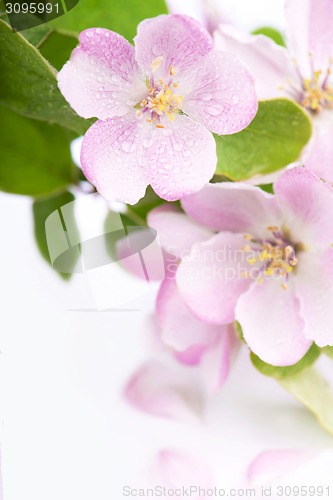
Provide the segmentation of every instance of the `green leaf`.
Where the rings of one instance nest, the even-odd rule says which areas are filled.
[[[33,207],[34,231],[36,242],[39,250],[44,259],[51,265],[46,236],[45,227],[45,222],[49,215],[56,210],[58,210],[63,206],[74,201],[75,198],[73,194],[69,192],[64,192],[55,196],[38,200],[34,202]],[[69,269],[74,269],[79,253],[77,252],[72,252],[67,255],[66,267]],[[69,279],[72,275],[68,273],[59,273],[60,276],[65,279]],[[78,234],[77,226],[72,222],[71,229],[72,233],[74,227]],[[74,221],[74,213],[73,216]]]
[[[71,35],[62,34],[55,31],[49,33],[49,34],[40,45],[39,50],[43,56],[52,66],[59,71],[68,60],[70,56],[72,51],[78,44],[78,39]]]
[[[7,192],[25,195],[38,196],[65,189],[70,184],[76,181],[76,170],[72,162],[70,151],[70,142],[67,131],[56,125],[50,125],[18,115],[8,109],[1,107],[0,112],[0,149],[1,153],[0,170],[0,189]]]
[[[225,176],[236,181],[247,179],[259,174],[268,174],[278,170],[297,160],[302,150],[311,137],[312,129],[309,117],[297,104],[287,99],[274,99],[260,102],[258,113],[250,125],[244,130],[236,134],[225,136],[215,136],[217,146],[218,162],[216,174]]]
[[[49,25],[42,24],[33,28],[25,30],[22,34],[31,44],[37,47],[52,33],[52,30]]]
[[[111,0],[80,0],[79,4],[64,16],[58,18],[50,23],[56,28],[68,31],[76,34],[87,28],[94,27],[108,28],[119,33],[127,39],[132,40],[136,33],[138,23],[147,18],[154,17],[160,14],[167,13],[167,9],[164,0],[125,0]]]
[[[314,343],[309,350],[303,358],[295,364],[290,366],[281,367],[268,364],[261,360],[258,356],[253,353],[250,355],[253,365],[263,374],[280,380],[285,377],[294,375],[302,371],[312,365],[317,360],[320,355],[320,350]]]
[[[310,367],[296,374],[279,379],[280,384],[296,399],[312,412],[316,417],[323,428],[332,435],[333,433],[333,392],[328,382],[323,377],[314,367]]]
[[[285,41],[283,36],[277,29],[270,27],[268,27],[264,26],[257,29],[252,32],[255,35],[261,34],[267,36],[267,37],[272,39],[275,43],[281,46],[286,46]]]
[[[90,122],[79,117],[67,103],[58,89],[55,70],[42,56],[36,48],[32,45],[19,33],[14,32],[4,21],[0,20],[0,72],[1,76],[0,103],[23,115],[33,118],[59,124],[74,131],[79,134],[83,134],[90,125]]]

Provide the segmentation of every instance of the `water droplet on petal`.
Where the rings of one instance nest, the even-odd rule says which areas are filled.
[[[124,152],[129,153],[130,153],[136,150],[136,144],[134,142],[130,141],[124,141],[122,144],[122,148]]]

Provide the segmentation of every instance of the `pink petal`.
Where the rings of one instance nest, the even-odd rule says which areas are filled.
[[[181,452],[173,450],[161,450],[158,455],[156,465],[160,482],[168,488],[177,488],[195,486],[199,486],[203,489],[208,489],[214,487],[214,477],[212,471],[206,462],[201,458]],[[193,490],[191,497],[195,499],[201,498],[203,497],[195,496]]]
[[[223,327],[208,324],[201,321],[194,316],[183,301],[178,291],[175,279],[165,279],[162,284],[157,299],[157,315],[162,331],[161,335],[163,342],[178,351],[185,351],[195,346],[205,347],[215,341],[219,334],[223,331]]]
[[[281,289],[281,281],[272,278],[265,281],[263,285],[253,284],[251,288],[239,298],[236,308],[236,318],[242,326],[244,338],[251,350],[265,362],[277,366],[288,366],[296,363],[303,357],[313,343],[304,337],[304,321],[300,312],[300,304],[290,279],[287,290]]]
[[[142,411],[153,415],[186,421],[197,421],[200,416],[202,408],[202,404],[200,395],[194,387],[187,385],[170,369],[154,361],[151,361],[144,364],[130,380],[125,389],[125,397],[133,406]]]
[[[197,20],[202,24],[203,24],[209,33],[213,34],[215,30],[221,22],[229,22],[219,3],[218,0],[209,1],[203,0],[186,0],[186,2],[179,2],[179,0],[166,0],[169,12],[188,15]]]
[[[307,167],[311,168],[319,177],[332,183],[333,183],[333,143],[332,139],[333,133],[333,114],[331,110],[323,111],[313,120],[313,126],[314,128],[311,140],[303,155],[303,159]]]
[[[287,0],[286,5],[286,13],[288,44],[297,62],[300,66],[305,76],[309,76],[312,71],[311,66],[316,70],[325,70],[329,66],[333,51],[333,34],[332,30],[333,16],[333,5],[331,0]],[[311,53],[311,60],[308,54]]]
[[[209,392],[215,393],[219,391],[226,381],[228,377],[231,368],[231,364],[240,347],[240,343],[235,334],[233,325],[227,325],[222,327],[223,331],[215,341],[207,349],[202,357],[201,364],[205,384]]]
[[[216,230],[225,231],[252,233],[256,235],[266,234],[266,228],[270,225],[279,225],[282,217],[277,201],[274,196],[266,193],[257,187],[251,186],[247,184],[237,183],[225,182],[221,183],[208,184],[199,192],[182,199],[182,207],[189,216],[199,223]]]
[[[185,351],[180,352],[176,351],[174,351],[174,356],[180,363],[191,366],[199,364],[206,349],[206,346],[198,345],[196,345],[191,347]]]
[[[138,156],[141,149],[142,139],[142,130],[130,115],[97,122],[89,129],[84,138],[81,151],[81,162],[83,171],[88,179],[104,197],[110,200],[134,204],[145,195],[147,184],[143,171],[140,167]]]
[[[240,235],[229,233],[219,233],[206,242],[194,245],[189,256],[184,258],[179,266],[176,277],[179,292],[183,299],[194,315],[203,321],[215,324],[227,324],[233,322],[235,318],[235,306],[241,294],[245,292],[251,283],[243,277],[243,272],[248,271],[250,267],[246,258],[246,254],[241,250],[244,246],[244,238]]]
[[[80,46],[73,51],[70,59],[58,74],[58,84],[61,91],[76,112],[85,118],[97,117],[101,119],[105,119],[126,114],[130,108],[128,101],[132,102],[132,107],[139,101],[141,95],[145,90],[144,79],[142,85],[136,82],[137,89],[134,82],[137,78],[137,65],[135,60],[134,47],[126,40],[118,34],[108,30],[99,28],[84,30],[80,35]]]
[[[166,206],[168,207],[162,211],[160,207],[155,208],[149,213],[147,221],[149,226],[156,230],[161,246],[169,253],[179,258],[181,258],[189,253],[191,248],[194,243],[204,241],[208,239],[212,236],[212,232],[192,221],[184,214],[179,211],[175,211],[173,207]]]
[[[288,450],[268,450],[263,452],[256,457],[250,465],[248,469],[248,478],[249,482],[252,487],[259,487],[262,485],[268,485],[273,483],[276,481],[280,481],[316,456],[318,452],[311,450],[304,450],[290,449]]]
[[[289,85],[288,80],[291,79],[297,82],[297,74],[290,55],[286,49],[278,45],[266,36],[260,35],[250,35],[228,25],[220,25],[214,36],[215,44],[217,49],[226,51],[237,56],[242,63],[246,65],[255,78],[255,84],[258,98],[262,100],[281,96],[290,97],[287,91]]]
[[[126,270],[135,276],[147,281],[161,281],[165,276],[165,270],[164,255],[156,235],[154,236],[151,229],[134,227],[127,227],[128,236],[120,239],[116,242],[115,248],[117,256]]]
[[[165,128],[161,129],[154,127],[149,127],[152,135],[150,145],[145,148],[146,176],[147,180],[159,196],[169,201],[174,201],[199,190],[213,177],[217,163],[216,144],[212,134],[203,126],[184,115],[176,115],[175,121],[164,122]]]
[[[137,34],[135,38],[136,59],[140,67],[150,72],[149,67],[158,57],[162,56],[163,60],[160,67],[160,74],[163,76],[169,75],[171,65],[176,75],[199,61],[211,51],[213,47],[213,42],[210,36],[200,23],[189,17],[178,15],[162,15],[155,18],[145,20],[139,24]]]
[[[205,58],[197,69],[195,74],[191,68],[191,74],[183,77],[187,84],[192,90],[185,94],[182,110],[195,120],[201,123],[211,131],[218,134],[232,134],[238,132],[248,126],[256,114],[258,107],[258,103],[254,87],[254,80],[246,68],[233,56],[225,52],[212,51]]]
[[[301,312],[304,318],[305,322],[304,334],[306,338],[313,340],[321,347],[329,345],[333,345],[333,331],[332,327],[333,321],[333,249],[331,248],[324,251],[314,253],[306,252],[299,257],[297,274],[295,277],[296,292],[299,298],[301,307]]]
[[[297,167],[286,171],[274,185],[275,192],[288,216],[284,224],[289,231],[290,235],[292,241],[302,243],[309,249],[314,249],[323,245],[330,245],[333,241],[333,226],[332,222],[333,208],[333,191],[332,187],[320,180],[311,170],[301,167]]]

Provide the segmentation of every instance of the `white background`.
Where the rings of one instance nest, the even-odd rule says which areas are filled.
[[[34,244],[30,199],[0,194],[1,236],[0,252],[1,260],[1,365],[4,384],[3,474],[6,500],[121,500],[121,486],[141,481],[159,449],[174,449],[199,455],[213,467],[219,485],[232,483],[242,487],[247,464],[262,450],[281,448],[323,448],[332,446],[332,440],[317,424],[314,418],[295,402],[273,381],[260,376],[251,366],[244,351],[224,388],[217,396],[208,398],[204,422],[197,424],[185,424],[143,414],[127,405],[122,396],[122,390],[129,377],[143,361],[153,356],[149,338],[154,326],[152,318],[154,292],[145,297],[142,311],[133,312],[90,312],[78,310],[95,307],[86,277],[77,275],[68,283],[61,281],[40,257]],[[265,24],[283,27],[282,1],[262,0],[225,2],[231,17],[237,17],[245,28],[250,29]],[[315,482],[317,472],[314,468],[311,473]]]

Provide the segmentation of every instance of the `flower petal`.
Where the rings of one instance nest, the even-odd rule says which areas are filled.
[[[249,482],[252,487],[259,487],[263,485],[269,485],[277,481],[284,480],[286,476],[293,472],[316,456],[319,452],[317,451],[306,449],[288,449],[284,450],[268,450],[261,453],[253,460],[248,469],[248,478]]]
[[[169,75],[171,66],[178,77],[178,73],[190,67],[194,64],[199,61],[211,51],[213,47],[213,40],[200,23],[189,17],[180,15],[162,15],[155,18],[145,20],[139,24],[137,34],[135,40],[136,59],[140,67],[147,71],[156,58],[163,57],[159,72],[164,76]]]
[[[139,101],[141,94],[145,91],[144,78],[141,85],[137,80],[137,74],[138,70],[133,46],[121,36],[106,29],[94,28],[83,31],[80,35],[80,46],[73,51],[70,59],[58,74],[58,85],[63,95],[77,113],[84,118],[98,117],[100,119],[105,119],[116,116],[121,116],[127,113],[129,109],[128,101],[133,102],[133,106]]]
[[[194,315],[203,321],[215,324],[229,324],[235,319],[235,306],[241,294],[245,292],[251,283],[243,277],[243,272],[248,271],[250,267],[242,250],[244,246],[244,238],[240,235],[229,233],[219,233],[206,242],[194,245],[189,256],[184,258],[179,267],[176,274],[178,289],[183,299]]]
[[[169,201],[174,201],[199,190],[213,177],[217,163],[216,144],[212,135],[205,127],[183,115],[176,115],[175,120],[166,122],[165,128],[160,129],[153,126],[148,127],[151,133],[149,146],[145,141],[144,160],[147,166],[146,175],[147,180],[159,196]]]
[[[184,95],[182,110],[195,120],[201,123],[211,131],[218,134],[232,134],[244,129],[253,120],[258,108],[258,103],[254,87],[254,80],[248,71],[234,56],[224,52],[212,51],[205,58],[197,69],[196,74],[191,68],[191,74],[182,76],[182,87],[193,89]]]
[[[300,167],[295,168],[285,171],[279,179],[274,185],[275,192],[288,215],[284,223],[290,234],[291,240],[297,243],[305,244],[309,249],[320,248],[324,245],[331,245],[333,242],[333,226],[332,222],[333,210],[333,190],[331,186],[323,182],[309,169]]]
[[[200,346],[205,347],[214,342],[223,331],[223,327],[205,323],[196,318],[184,303],[178,291],[176,280],[167,278],[163,282],[158,294],[156,307],[157,315],[162,330],[161,335],[163,342],[178,351],[185,351],[195,346]]]
[[[147,220],[148,226],[156,230],[161,246],[169,253],[179,258],[181,258],[189,253],[193,244],[209,239],[212,235],[211,231],[190,220],[187,216],[179,211],[175,211],[173,206],[166,206],[162,211],[160,206],[152,210],[149,214]]]
[[[170,369],[165,366],[153,361],[144,364],[132,378],[127,385],[125,389],[125,396],[129,403],[140,410],[154,415],[187,421],[197,421],[201,413],[202,404],[200,394],[191,386],[187,385]]]
[[[277,201],[274,196],[263,191],[259,188],[247,184],[239,183],[224,182],[220,183],[208,184],[199,192],[182,199],[182,207],[189,216],[199,223],[216,230],[225,231],[253,233],[255,235],[259,235],[266,231],[267,226],[272,225],[279,225],[282,217]]]
[[[236,307],[236,318],[241,325],[245,340],[252,351],[267,363],[278,366],[287,366],[295,364],[303,357],[313,343],[304,337],[304,321],[300,312],[300,305],[291,281],[286,291],[281,288],[281,280],[271,278],[265,281],[263,285],[253,284],[249,290],[240,297]]]
[[[240,342],[236,337],[233,325],[222,326],[223,331],[219,336],[206,350],[203,355],[201,362],[201,366],[203,374],[203,378],[208,391],[212,393],[218,392],[227,380],[233,359],[238,351],[240,346]]]
[[[313,340],[321,347],[329,345],[333,346],[333,332],[332,328],[333,320],[333,249],[330,248],[324,252],[318,252],[314,253],[306,252],[299,258],[297,275],[295,277],[295,285],[297,295],[300,301],[301,311],[305,321],[304,335],[309,339]]]
[[[134,204],[143,197],[148,183],[145,179],[143,171],[138,162],[138,154],[142,141],[142,131],[130,115],[114,118],[104,121],[98,121],[89,129],[84,138],[81,151],[81,162],[83,171],[88,179],[104,197],[110,200]]]
[[[218,29],[214,34],[215,45],[217,49],[226,51],[237,56],[242,63],[249,69],[255,78],[255,84],[257,95],[260,100],[268,99],[281,96],[288,97],[288,79],[297,80],[297,75],[290,56],[285,48],[278,45],[264,35],[250,35],[241,31],[234,27],[229,25],[220,25]]]
[[[115,246],[115,252],[118,259],[126,270],[135,276],[143,280],[150,281],[159,281],[165,278],[165,267],[164,254],[162,250],[156,234],[152,234],[153,229],[135,226],[127,226],[126,230],[128,235],[116,241]]]
[[[286,0],[286,14],[288,45],[293,54],[305,75],[309,75],[312,71],[311,66],[316,70],[325,70],[330,65],[330,61],[333,53],[333,34],[332,30],[333,16],[333,5],[331,0]]]
[[[331,110],[323,111],[313,120],[313,128],[314,128],[311,140],[303,155],[303,159],[306,165],[312,170],[321,178],[332,183],[333,183],[333,143],[332,139],[333,133],[333,114]]]

